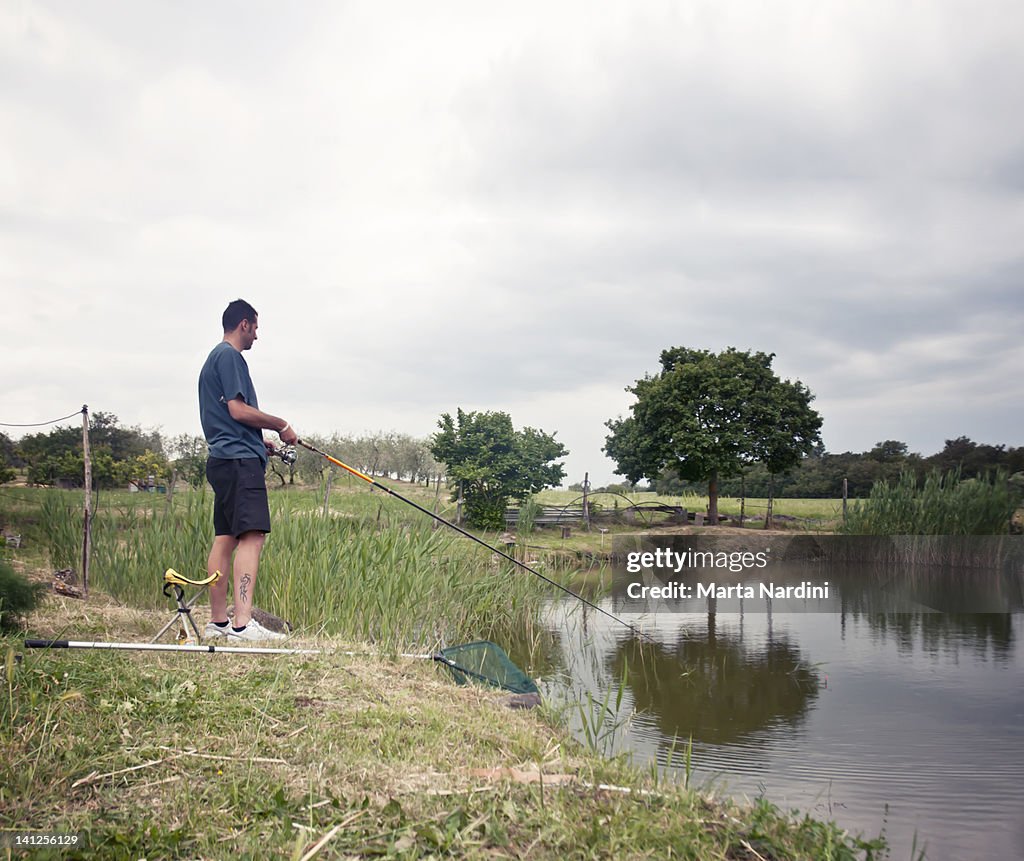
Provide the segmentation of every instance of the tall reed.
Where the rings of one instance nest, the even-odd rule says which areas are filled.
[[[998,471],[983,477],[962,480],[957,469],[943,473],[932,471],[920,487],[914,472],[904,471],[894,483],[876,482],[868,499],[852,505],[843,531],[849,534],[872,535],[988,535],[1007,533],[1013,508],[1006,472]]]
[[[301,629],[380,643],[385,647],[432,646],[464,639],[511,635],[534,621],[546,592],[542,582],[448,531],[430,529],[430,521],[385,499],[359,500],[363,516],[332,513],[325,517],[312,495],[271,493],[272,528],[263,553],[256,588],[257,604],[287,619]],[[105,506],[94,516],[91,579],[93,586],[135,606],[157,608],[168,604],[161,592],[162,574],[169,566],[192,578],[204,574],[212,536],[211,494],[180,494],[169,504],[154,495]],[[43,506],[39,531],[46,536],[52,562],[76,567],[81,544],[81,510],[67,496],[55,495]]]
[[[274,529],[264,550],[261,578],[264,588],[272,588],[272,605],[289,618],[336,633],[389,644],[418,642],[424,644],[513,630],[533,616],[544,593],[539,581],[524,572],[514,572],[453,533],[431,530],[429,520],[399,520],[393,507],[382,520],[321,515],[295,505],[285,496],[274,516]]]
[[[59,569],[80,567],[82,552],[84,518],[80,499],[76,506],[72,507],[66,494],[56,490],[45,490],[40,508],[38,521],[31,525],[30,539],[35,543],[42,544],[48,548],[52,565]]]

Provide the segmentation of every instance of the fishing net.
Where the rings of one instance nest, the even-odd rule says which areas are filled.
[[[473,682],[488,684],[518,694],[540,693],[534,682],[524,671],[513,663],[504,650],[495,643],[487,641],[478,641],[444,649],[434,656],[434,660],[444,664],[451,672],[457,684],[463,685]]]

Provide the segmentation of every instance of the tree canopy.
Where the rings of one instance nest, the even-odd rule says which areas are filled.
[[[504,524],[504,512],[509,498],[519,500],[546,487],[559,485],[565,474],[561,463],[551,463],[569,453],[553,434],[527,427],[520,431],[514,430],[510,416],[503,412],[468,412],[458,409],[455,419],[448,413],[443,414],[438,423],[440,430],[432,439],[431,454],[446,465],[448,479],[455,499],[461,483],[468,524],[482,528],[501,528]]]
[[[605,422],[610,431],[604,450],[616,463],[618,472],[634,483],[645,477],[655,482],[665,472],[674,473],[684,480],[708,482],[710,522],[717,523],[718,478],[736,475],[748,465],[762,462],[770,473],[781,473],[793,467],[820,442],[821,416],[809,406],[814,396],[800,381],[780,380],[771,367],[775,354],[742,352],[730,347],[721,353],[677,347],[662,351],[660,373],[646,376],[627,389],[638,397],[629,416]]]
[[[144,431],[138,427],[121,427],[115,414],[97,412],[90,417],[91,470],[94,487],[112,488],[134,478],[145,478],[150,475],[164,481],[170,473],[160,433],[156,430]],[[26,435],[15,445],[18,456],[27,467],[27,479],[30,484],[54,484],[61,481],[80,487],[84,481],[84,462],[81,428],[58,426],[48,431]]]

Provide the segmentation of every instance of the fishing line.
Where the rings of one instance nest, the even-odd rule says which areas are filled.
[[[505,552],[491,545],[452,522],[434,513],[396,491],[326,453],[300,438],[298,444],[322,457],[360,479],[409,505],[438,522],[447,526],[496,554],[578,600],[587,606],[627,628],[637,636],[650,642],[654,642],[652,638],[639,629],[572,590],[522,562]]]

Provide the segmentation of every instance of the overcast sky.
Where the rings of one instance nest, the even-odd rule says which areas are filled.
[[[262,407],[289,420],[302,434],[393,430],[426,437],[443,411],[507,410],[515,423],[554,431],[570,450],[567,481],[612,481],[614,465],[601,454],[608,419],[628,412],[626,386],[657,367],[660,350],[672,346],[774,351],[776,372],[811,387],[829,451],[863,451],[882,439],[897,439],[928,455],[959,434],[987,443],[1024,444],[1024,252],[1024,8],[1018,0],[891,2],[545,2],[489,3],[7,2],[0,5],[0,290],[3,324],[0,422],[31,422],[67,414],[82,404],[167,433],[199,433],[195,382],[228,300],[242,296],[260,311],[259,341],[247,355]]]

